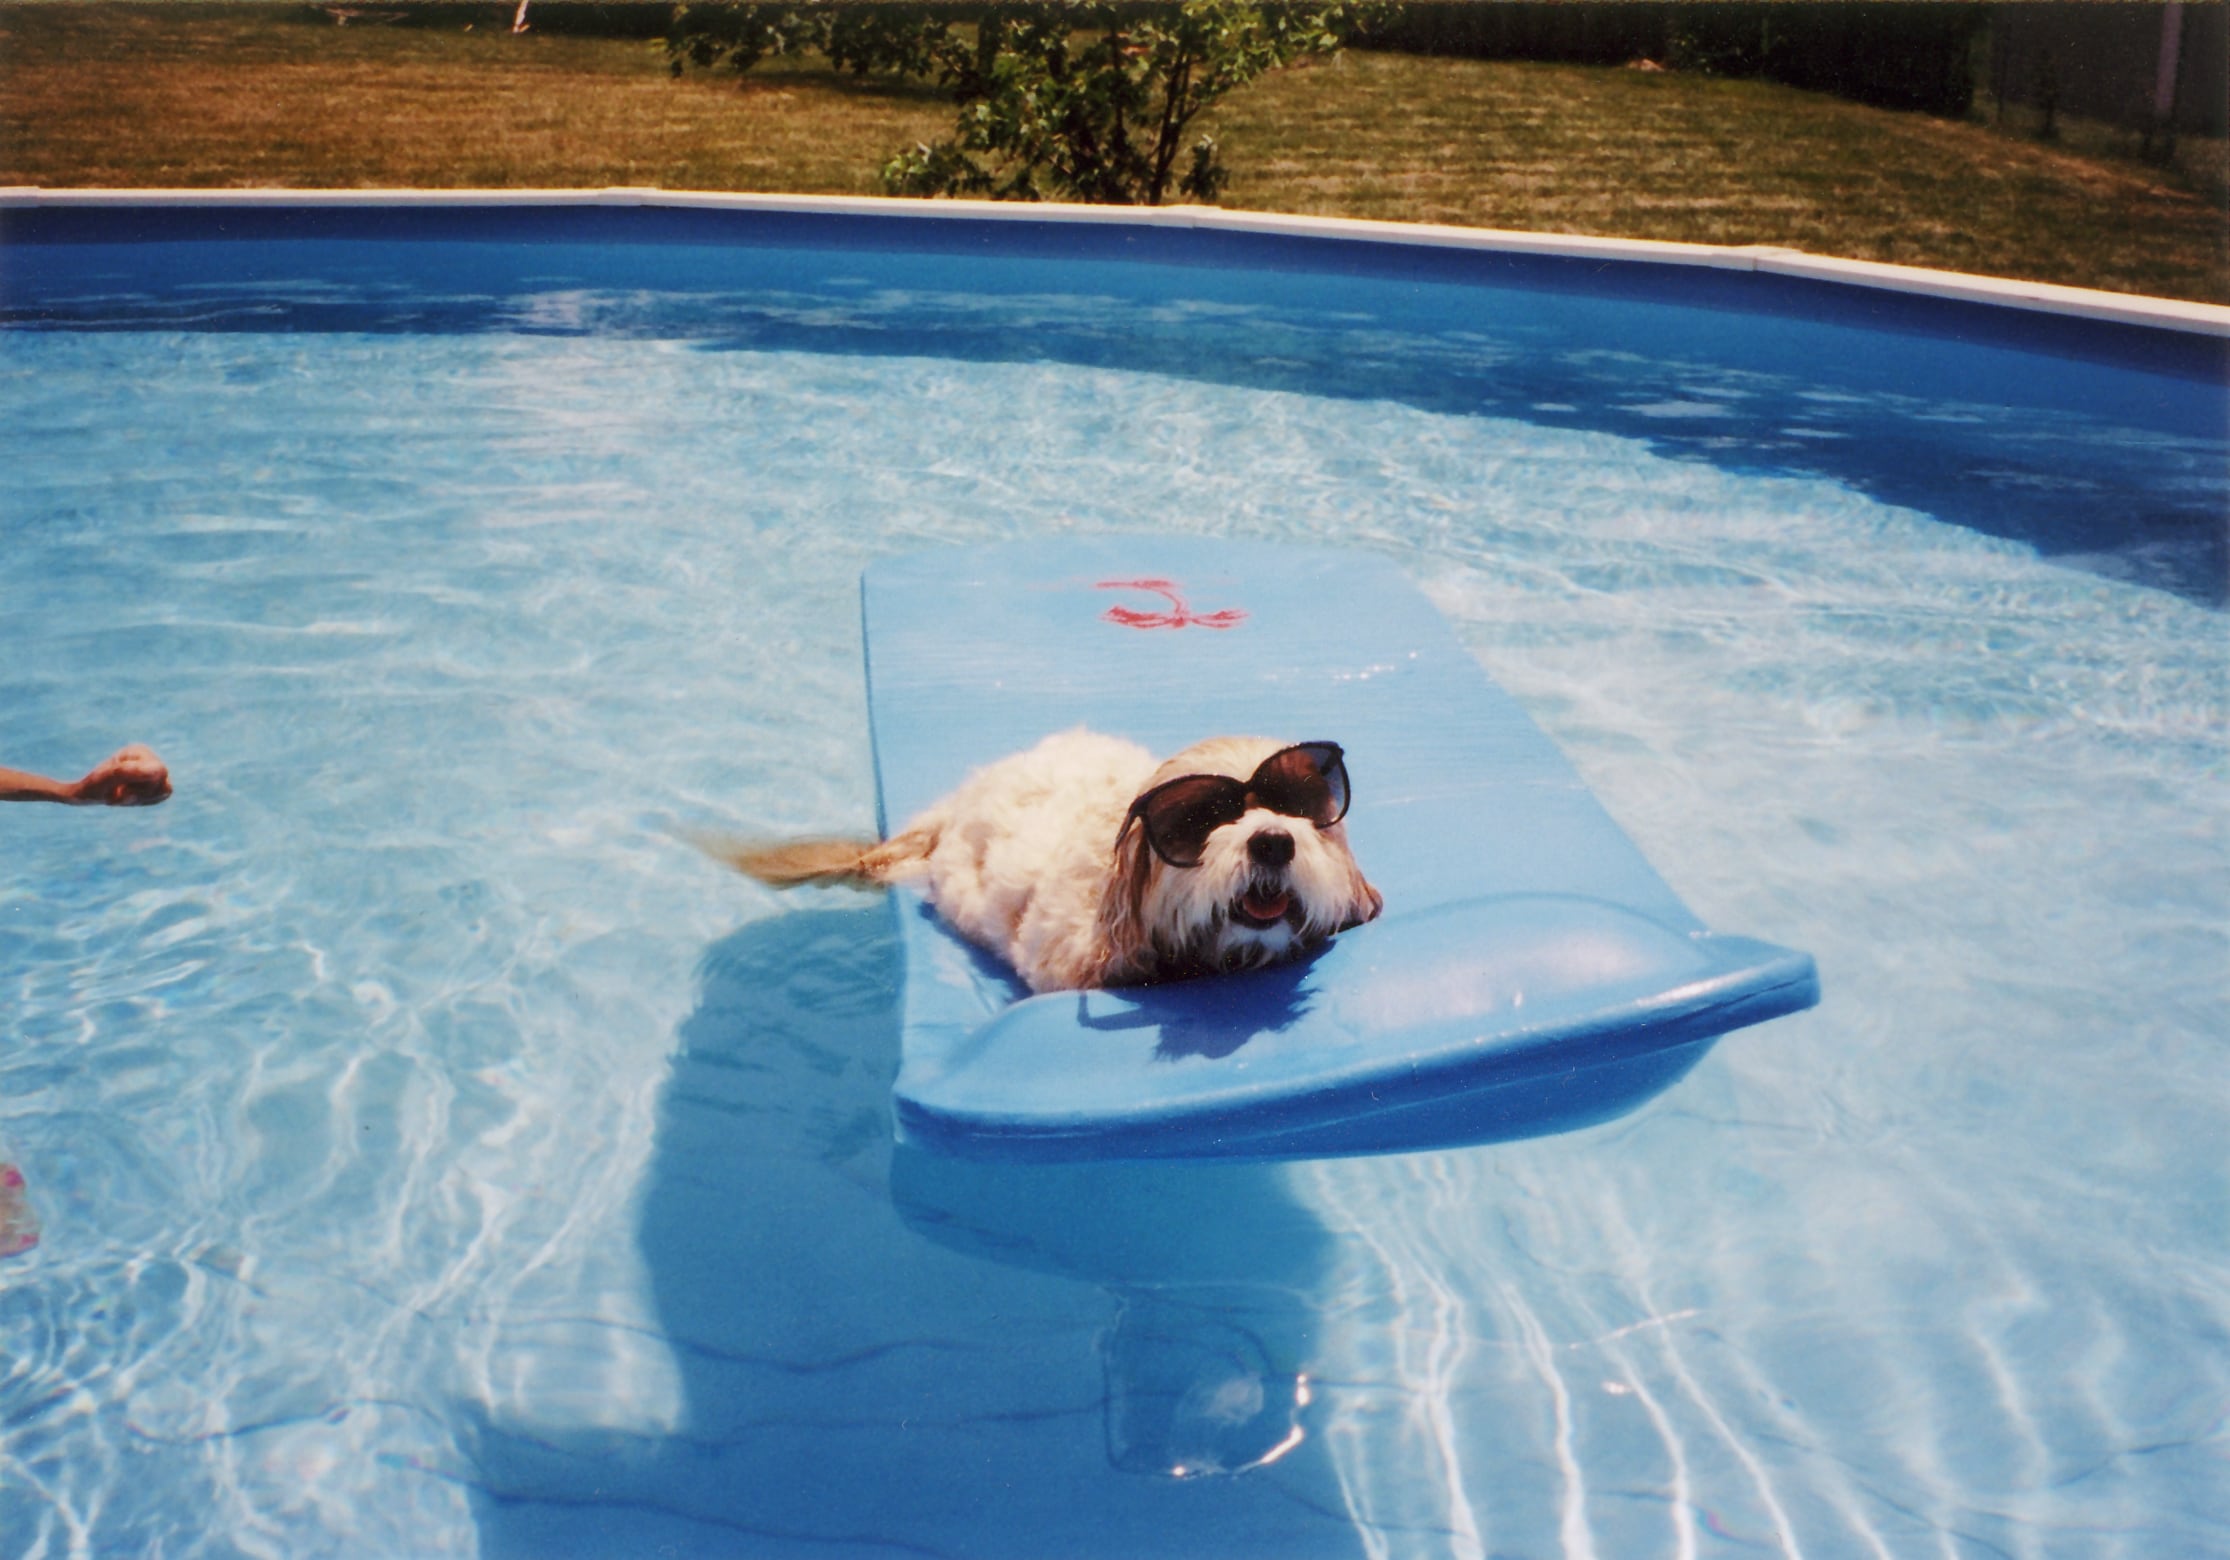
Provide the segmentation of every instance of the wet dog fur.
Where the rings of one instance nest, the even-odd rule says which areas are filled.
[[[958,932],[1007,960],[1034,992],[1141,984],[1270,965],[1314,949],[1343,929],[1375,918],[1383,902],[1353,859],[1342,823],[1326,827],[1257,807],[1211,833],[1199,865],[1176,869],[1152,852],[1142,827],[1122,828],[1134,798],[1166,780],[1200,773],[1245,779],[1285,742],[1253,737],[1211,737],[1159,763],[1136,743],[1077,728],[984,767],[886,841],[706,842],[709,851],[745,873],[775,886],[821,883],[915,887]]]

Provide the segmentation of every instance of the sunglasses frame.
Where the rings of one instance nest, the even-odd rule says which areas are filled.
[[[1329,828],[1344,819],[1352,802],[1352,784],[1344,762],[1344,750],[1337,742],[1313,741],[1286,745],[1264,759],[1245,781],[1227,775],[1199,774],[1176,776],[1149,789],[1133,801],[1114,844],[1119,852],[1134,823],[1140,827],[1151,852],[1173,869],[1196,868],[1204,858],[1206,835],[1202,836],[1202,851],[1186,861],[1169,852],[1147,815],[1155,799],[1174,788],[1204,781],[1216,781],[1239,790],[1239,810],[1224,822],[1235,821],[1257,804],[1258,784],[1266,770],[1286,755],[1298,752],[1309,754],[1317,776],[1324,781],[1337,802],[1337,809],[1328,820],[1271,806],[1279,815],[1306,818],[1320,828]],[[1208,834],[1224,823],[1211,824]]]

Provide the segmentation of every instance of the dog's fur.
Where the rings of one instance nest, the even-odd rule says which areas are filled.
[[[1325,828],[1258,807],[1212,833],[1199,866],[1173,869],[1156,856],[1136,824],[1115,843],[1134,797],[1169,779],[1208,772],[1243,779],[1284,743],[1260,738],[1213,738],[1160,763],[1135,743],[1080,729],[1050,736],[1032,748],[982,768],[886,842],[817,840],[767,846],[707,841],[713,855],[775,887],[815,883],[914,886],[962,935],[1004,957],[1035,992],[1144,983],[1264,966],[1298,955],[1379,913],[1383,901],[1354,862],[1341,823]],[[1249,854],[1255,836],[1283,832],[1293,843],[1289,862],[1271,866]],[[1240,903],[1252,890],[1258,905],[1284,900],[1285,911],[1269,926],[1249,925]]]

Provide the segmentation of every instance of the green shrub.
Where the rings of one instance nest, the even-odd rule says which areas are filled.
[[[958,108],[953,136],[898,152],[883,168],[884,185],[891,193],[1156,205],[1175,195],[1212,200],[1228,178],[1213,139],[1189,137],[1199,114],[1240,86],[1305,55],[1338,48],[1349,20],[1346,4],[1251,4],[1236,0],[1122,6],[1094,0],[1039,0],[976,6],[966,22],[951,7],[886,3],[837,7],[769,4],[690,4],[679,9],[668,37],[676,72],[688,65],[746,71],[769,57],[817,50],[839,69],[933,80]]]
[[[1471,57],[1610,64],[1645,58],[1681,70],[1766,78],[1879,106],[1962,117],[1973,103],[1973,50],[1988,21],[1985,5],[1931,0],[1778,0],[1774,3],[1728,0],[1711,3],[1544,3],[1540,0],[1473,3],[1469,0],[1428,0],[1388,6],[1358,46]]]

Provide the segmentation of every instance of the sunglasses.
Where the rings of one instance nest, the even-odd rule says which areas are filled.
[[[1189,868],[1200,864],[1213,830],[1239,820],[1250,808],[1261,807],[1286,816],[1306,819],[1323,829],[1344,817],[1351,797],[1341,746],[1330,742],[1310,742],[1287,747],[1268,757],[1246,781],[1220,775],[1188,775],[1167,781],[1138,796],[1130,808],[1116,842],[1118,850],[1134,823],[1140,825],[1153,852],[1172,867]]]

